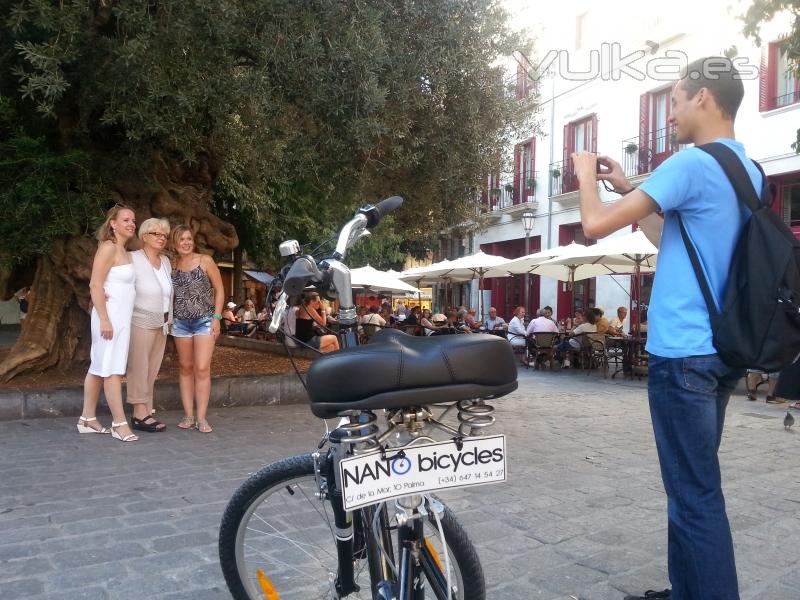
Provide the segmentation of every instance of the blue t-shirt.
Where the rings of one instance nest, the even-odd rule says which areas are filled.
[[[665,215],[655,277],[648,314],[648,329],[647,352],[664,357],[677,358],[715,353],[708,310],[682,238],[677,218],[678,213],[696,249],[718,307],[724,294],[733,251],[750,211],[739,202],[731,184],[716,160],[704,151],[692,147],[674,154],[655,170],[640,188],[657,203]],[[717,139],[736,152],[744,164],[756,190],[761,190],[762,177],[756,166],[747,158],[742,144],[732,139]]]

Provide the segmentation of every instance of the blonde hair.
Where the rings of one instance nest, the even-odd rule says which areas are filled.
[[[169,235],[170,231],[170,225],[168,220],[160,218],[149,218],[143,222],[140,226],[138,234],[139,239],[142,240],[144,235],[148,233],[157,232],[163,233]]]
[[[131,211],[135,217],[135,212],[132,208],[119,204],[115,204],[106,214],[106,218],[103,224],[98,229],[95,235],[96,239],[101,242],[108,241],[116,242],[116,237],[113,229],[110,225],[111,221],[116,221],[120,212],[123,210]]]
[[[170,244],[173,251],[177,252],[177,248],[179,240],[183,233],[188,231],[192,236],[193,244],[196,250],[196,244],[194,244],[194,233],[189,225],[177,225],[171,232],[170,237]]]

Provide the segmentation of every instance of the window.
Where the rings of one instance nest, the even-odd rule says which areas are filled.
[[[784,183],[780,186],[779,196],[783,209],[783,214],[784,220],[791,228],[795,229],[800,228],[800,180],[797,180]]]
[[[636,167],[632,174],[641,174],[650,172],[678,149],[674,139],[672,129],[668,122],[670,117],[671,86],[643,94],[640,99],[639,139],[638,148],[626,158],[626,163],[630,163],[626,168],[626,172],[632,171],[627,167]]]
[[[790,61],[787,55],[787,44],[784,40],[771,43],[764,47],[761,60],[759,98],[759,107],[762,112],[786,106],[800,102],[800,81],[797,77],[794,64]]]
[[[535,196],[535,172],[534,168],[535,162],[535,139],[531,138],[515,147],[514,182],[514,205],[523,202],[528,202],[529,197]]]
[[[571,156],[573,152],[585,150],[592,152],[597,152],[597,114],[592,115],[565,125],[564,130],[564,143],[563,166],[563,175],[561,184],[560,193],[572,192],[578,189],[578,183],[573,171]]]

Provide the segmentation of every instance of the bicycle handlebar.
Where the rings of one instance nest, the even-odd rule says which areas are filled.
[[[344,325],[356,323],[355,308],[352,301],[352,288],[350,284],[349,269],[342,261],[350,247],[365,234],[366,227],[375,227],[387,215],[401,206],[404,198],[397,196],[392,196],[375,205],[368,204],[360,208],[352,219],[345,224],[339,234],[334,255],[318,265],[313,256],[305,255],[295,259],[285,277],[282,292],[273,314],[269,329],[274,334],[279,328],[287,307],[287,297],[300,295],[307,286],[312,283],[316,284],[323,283],[332,285],[339,299],[340,311],[345,316],[340,321]]]

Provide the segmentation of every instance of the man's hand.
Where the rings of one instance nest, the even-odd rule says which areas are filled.
[[[598,180],[604,180],[609,182],[613,187],[615,192],[622,194],[630,192],[633,188],[626,177],[620,164],[610,157],[603,155],[597,155],[597,162],[605,168],[595,175]]]
[[[597,178],[597,155],[586,151],[572,153],[572,159],[575,173],[581,185],[589,185],[596,184]]]

